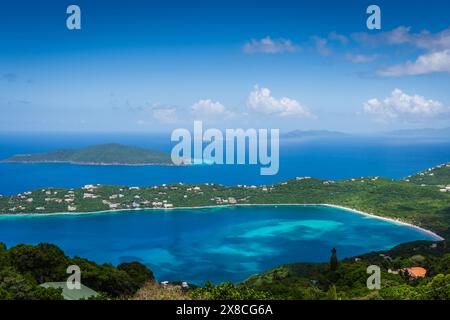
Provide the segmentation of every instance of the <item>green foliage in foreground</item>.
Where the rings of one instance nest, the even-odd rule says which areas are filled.
[[[101,297],[109,297],[114,298],[132,295],[148,281],[153,280],[153,273],[146,267],[138,262],[124,263],[116,267],[110,264],[100,264],[78,257],[72,258],[68,257],[56,245],[42,243],[35,246],[22,244],[7,249],[4,244],[0,242],[0,300],[8,299],[15,300],[47,300],[62,299],[61,289],[44,288],[38,285],[45,282],[65,281],[69,275],[65,272],[69,265],[78,265],[81,270],[81,283],[102,294]]]
[[[380,252],[374,252],[340,261],[336,271],[331,271],[329,263],[314,264],[302,263],[288,264],[249,278],[242,285],[264,293],[276,299],[324,300],[351,299],[416,300],[450,300],[450,242],[417,241],[400,245],[388,251]],[[367,267],[374,264],[381,267],[381,290],[369,290],[366,285],[368,276]],[[391,273],[387,270],[395,270],[413,266],[419,266],[427,269],[427,276],[423,278],[413,279],[404,275]]]
[[[335,270],[331,269],[331,263],[297,263],[285,265],[251,277],[242,283],[234,284],[227,282],[217,285],[207,283],[202,287],[191,286],[184,294],[190,299],[223,300],[258,300],[281,299],[316,300],[373,299],[382,300],[450,300],[450,242],[417,241],[400,245],[388,251],[374,252],[339,261]],[[153,283],[153,273],[139,262],[123,263],[116,267],[109,264],[100,265],[79,257],[69,258],[56,246],[44,243],[35,246],[29,245],[18,245],[9,249],[0,242],[0,299],[23,300],[62,300],[61,289],[43,288],[38,285],[43,282],[59,281],[67,279],[65,271],[68,265],[78,265],[82,272],[82,283],[100,293],[97,299],[123,298],[131,297],[146,284]],[[381,290],[369,290],[366,285],[368,265],[381,266]],[[427,268],[426,278],[413,279],[401,274],[394,274],[387,271],[413,266]]]
[[[246,286],[242,284],[235,285],[229,282],[225,282],[221,284],[216,286],[210,283],[206,283],[204,287],[194,289],[191,293],[192,299],[205,300],[266,300],[275,298],[270,294],[260,290],[256,290],[250,287]]]

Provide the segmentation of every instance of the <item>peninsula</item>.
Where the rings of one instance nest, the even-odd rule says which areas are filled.
[[[76,189],[48,188],[26,192],[13,196],[0,196],[0,214],[81,213],[122,210],[187,208],[241,205],[324,204],[339,206],[414,225],[431,231],[445,238],[450,237],[450,177],[448,173],[450,162],[401,180],[396,180],[379,177],[364,177],[345,180],[323,180],[307,177],[298,177],[291,180],[270,185],[257,186],[250,185],[225,186],[217,184],[205,184],[197,185],[180,183],[176,184],[142,187],[102,185],[88,185]],[[427,180],[434,183],[426,184]],[[439,185],[434,184],[437,180]]]

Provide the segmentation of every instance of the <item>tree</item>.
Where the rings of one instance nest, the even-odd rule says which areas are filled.
[[[383,299],[388,300],[416,300],[420,298],[420,295],[418,291],[415,287],[410,286],[406,284],[402,284],[400,285],[383,288],[380,291],[380,295]]]
[[[433,278],[431,282],[424,286],[420,288],[424,290],[422,295],[423,299],[438,300],[450,300],[450,274],[447,275],[439,274]]]
[[[9,258],[7,249],[5,244],[0,242],[0,269],[4,267],[9,265]]]
[[[329,288],[328,292],[327,293],[327,299],[330,300],[338,300],[338,297],[335,285],[331,285]]]
[[[225,282],[221,284],[216,286],[209,282],[207,282],[203,288],[198,288],[193,290],[192,295],[193,299],[221,300],[265,300],[274,298],[267,292],[256,290],[247,286],[243,285],[235,285],[229,282]]]
[[[11,265],[18,271],[23,274],[31,274],[36,281],[40,283],[51,281],[60,281],[60,279],[66,277],[65,271],[68,265],[68,260],[63,251],[54,245],[46,243],[41,243],[36,246],[21,244],[9,249],[9,256]]]
[[[63,298],[61,289],[49,288],[45,288],[38,286],[34,279],[30,277],[21,275],[11,268],[6,268],[0,271],[0,299],[13,300],[59,300]]]
[[[334,248],[331,250],[332,254],[330,260],[330,270],[332,271],[336,271],[338,267],[338,261],[336,252],[336,248]]]
[[[118,269],[125,272],[129,275],[132,280],[136,290],[142,287],[146,282],[154,280],[154,276],[151,270],[141,263],[137,262],[126,262],[128,263],[123,263],[117,266],[117,270]]]

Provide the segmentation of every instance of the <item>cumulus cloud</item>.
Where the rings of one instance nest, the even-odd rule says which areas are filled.
[[[446,72],[450,73],[450,49],[447,50],[434,52],[425,54],[420,56],[414,61],[409,61],[403,64],[394,65],[377,71],[377,74],[381,76],[388,77],[408,75],[418,75],[436,72]]]
[[[287,39],[273,39],[268,36],[259,40],[253,39],[245,44],[243,47],[243,51],[248,54],[261,53],[271,54],[282,53],[290,53],[299,51],[301,48],[297,45],[294,44],[291,40]]]
[[[438,72],[450,72],[450,27],[439,32],[433,33],[427,30],[416,33],[411,32],[411,27],[400,26],[390,31],[380,33],[375,35],[371,35],[367,33],[358,33],[353,35],[354,39],[360,42],[377,46],[385,44],[392,45],[409,45],[422,50],[426,52],[417,57],[416,60],[394,65],[377,71],[378,75],[387,77],[409,75],[417,75]]]
[[[363,103],[364,112],[375,117],[376,120],[383,122],[390,122],[396,119],[402,118],[402,120],[406,120],[415,118],[416,119],[423,117],[432,117],[449,111],[447,107],[446,109],[441,102],[429,99],[419,95],[409,95],[398,89],[394,89],[391,94],[391,95],[383,99],[378,99],[376,98],[370,99]]]
[[[220,102],[209,99],[202,99],[197,102],[191,106],[191,113],[196,116],[205,117],[229,117],[233,114],[226,109],[224,105]]]
[[[388,44],[397,45],[407,43],[412,43],[412,36],[410,33],[410,27],[400,26],[390,31],[381,32],[376,34],[371,34],[366,32],[354,33],[352,36],[355,40],[361,43],[376,46],[384,44]]]
[[[297,101],[286,97],[279,99],[274,98],[268,88],[260,88],[257,86],[255,86],[253,91],[250,92],[247,103],[248,107],[254,110],[263,114],[266,114],[282,116],[288,116],[311,117],[312,115],[308,108],[304,106]]]

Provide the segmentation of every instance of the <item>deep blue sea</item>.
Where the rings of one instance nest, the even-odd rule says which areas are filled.
[[[159,211],[135,211],[131,212],[49,216],[0,216],[0,240],[9,246],[20,243],[50,242],[59,245],[67,254],[85,257],[100,262],[118,263],[128,261],[139,261],[149,266],[160,281],[182,280],[201,285],[208,280],[218,283],[225,281],[239,282],[252,275],[286,263],[303,261],[320,262],[329,260],[331,248],[336,247],[339,259],[375,250],[388,249],[400,243],[421,239],[434,239],[429,235],[412,228],[357,214],[345,210],[319,206],[252,206],[248,207]]]
[[[410,228],[336,209],[321,207],[283,207],[279,206],[194,210],[178,210],[167,212],[152,211],[87,215],[15,217],[0,216],[0,241],[8,244],[50,242],[59,245],[67,254],[85,257],[101,262],[119,263],[123,261],[138,260],[150,266],[159,280],[182,280],[200,284],[207,280],[217,283],[223,281],[241,281],[252,274],[260,272],[284,263],[324,261],[329,259],[331,247],[336,247],[340,258],[376,250],[387,249],[399,243],[420,239],[430,239],[429,235]],[[450,143],[446,142],[364,137],[330,140],[312,140],[281,143],[279,174],[272,176],[261,176],[257,165],[152,166],[131,167],[123,166],[87,166],[63,164],[0,164],[0,194],[9,195],[44,187],[77,187],[87,184],[108,184],[138,186],[181,182],[202,183],[211,182],[229,185],[241,184],[256,185],[278,182],[300,176],[310,176],[325,179],[340,179],[364,176],[380,176],[400,178],[450,160]],[[58,149],[83,147],[95,144],[116,142],[171,152],[170,135],[110,134],[14,134],[10,135],[2,134],[0,138],[0,160],[16,154],[39,152]]]
[[[277,182],[301,176],[310,176],[325,179],[339,179],[366,176],[383,176],[393,178],[400,178],[450,160],[450,142],[419,142],[415,140],[391,140],[384,138],[360,137],[334,140],[316,140],[293,143],[281,141],[280,154],[280,168],[278,174],[271,176],[261,176],[259,165],[209,165],[176,167],[172,166],[144,166],[138,167],[116,166],[87,166],[63,164],[0,164],[0,194],[9,195],[44,187],[77,187],[87,184],[106,184],[140,186],[182,182],[199,183],[213,182],[227,185],[246,184],[258,185]],[[169,135],[115,134],[2,134],[0,138],[0,160],[15,154],[41,152],[58,149],[83,147],[95,144],[116,142],[170,152],[172,146]]]

